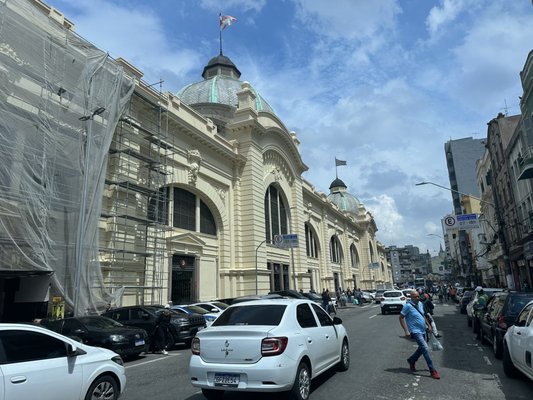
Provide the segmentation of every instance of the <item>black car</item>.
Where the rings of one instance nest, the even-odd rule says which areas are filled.
[[[161,306],[128,306],[114,309],[104,313],[103,315],[128,326],[134,326],[144,329],[151,335],[154,333],[158,314],[166,309]],[[189,346],[192,340],[198,331],[206,327],[206,320],[201,314],[187,314],[174,310],[170,310],[172,313],[170,324],[170,329],[172,336],[172,345],[176,343],[184,343]]]
[[[493,350],[496,358],[502,358],[503,352],[503,338],[509,326],[513,325],[516,318],[525,305],[533,299],[533,292],[524,292],[507,291],[495,293],[487,304],[486,311],[480,321],[480,329],[479,336],[483,344],[487,343],[492,344]]]
[[[286,297],[301,299],[307,299],[307,298],[304,294],[299,292],[295,290],[289,290],[282,290],[269,292],[269,294],[277,294],[281,296]]]
[[[42,320],[41,324],[51,330],[64,335],[75,339],[85,344],[110,349],[125,358],[130,356],[134,357],[148,350],[149,342],[149,337],[147,333],[144,329],[133,327],[129,327],[103,316],[86,316],[84,317],[75,317],[57,320]]]
[[[460,311],[461,314],[466,314],[466,307],[471,300],[473,299],[475,292],[476,291],[470,290],[465,290],[463,294],[459,303]]]
[[[320,305],[322,304],[322,298],[318,294],[310,292],[304,292],[303,295],[304,296],[308,299],[311,300]]]

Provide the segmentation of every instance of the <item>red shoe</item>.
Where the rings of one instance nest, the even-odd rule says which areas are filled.
[[[417,371],[415,365],[415,363],[411,363],[408,359],[407,361],[409,365],[410,369],[411,372],[415,372]]]
[[[440,379],[440,375],[439,374],[436,370],[432,370],[431,373],[431,377],[434,379]]]

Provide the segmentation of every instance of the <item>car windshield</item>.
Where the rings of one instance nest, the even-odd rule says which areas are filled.
[[[201,307],[193,305],[189,305],[179,307],[187,312],[191,313],[204,314],[208,313],[208,311]]]
[[[224,309],[228,308],[228,305],[222,302],[213,302],[212,304],[217,307],[223,310],[226,310]]]
[[[225,310],[215,321],[212,326],[245,325],[271,325],[275,326],[279,325],[286,308],[286,305],[279,305],[275,304],[269,305],[254,305],[248,306],[244,305],[231,307]]]
[[[81,317],[77,319],[88,328],[106,329],[110,328],[123,327],[123,325],[109,318],[101,316],[97,317],[98,316],[90,316],[86,317]]]

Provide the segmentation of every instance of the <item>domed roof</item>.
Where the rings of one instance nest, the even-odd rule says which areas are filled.
[[[356,215],[359,214],[359,207],[361,206],[361,202],[353,195],[346,191],[347,187],[341,179],[336,178],[329,187],[330,193],[327,197],[327,199],[334,203],[340,210]]]
[[[227,57],[220,53],[218,56],[212,58],[204,68],[202,75],[204,80],[190,84],[179,91],[176,95],[185,103],[189,105],[208,103],[215,103],[238,107],[238,102],[237,93],[242,90],[243,81],[239,80],[241,74],[233,62]],[[266,111],[275,114],[272,108],[264,98],[252,87],[250,88],[256,96],[256,107],[257,111]]]

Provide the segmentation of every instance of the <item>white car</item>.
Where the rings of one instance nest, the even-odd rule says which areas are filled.
[[[193,305],[198,306],[203,308],[207,311],[213,313],[219,313],[225,310],[229,305],[223,302],[217,301],[212,301],[210,302],[200,302],[192,304]]]
[[[514,325],[510,326],[507,330],[504,337],[503,356],[503,367],[505,374],[509,377],[515,377],[519,370],[530,379],[533,380],[533,366],[531,360],[531,356],[533,352],[533,301],[530,301],[522,310],[519,314]]]
[[[111,400],[116,400],[125,389],[126,378],[122,360],[119,355],[107,349],[85,345],[40,326],[24,324],[0,323],[0,386],[2,390],[0,397],[4,400],[36,399],[43,400],[64,400],[105,398]]]
[[[212,326],[201,331],[193,340],[191,347],[192,354],[189,365],[189,373],[192,385],[201,388],[204,395],[209,399],[221,397],[223,391],[254,392],[289,392],[291,399],[305,400],[309,397],[312,379],[334,366],[343,371],[348,370],[350,361],[348,335],[339,317],[331,318],[321,306],[310,300],[281,298],[258,300],[240,303],[228,307],[217,319]]]
[[[405,304],[406,304],[407,298],[401,290],[389,290],[382,293],[382,301],[380,302],[381,312],[384,316],[388,312],[395,311],[400,312]]]

